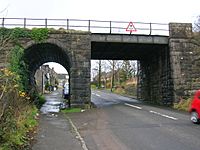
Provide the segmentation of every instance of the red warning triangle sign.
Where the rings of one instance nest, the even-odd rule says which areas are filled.
[[[128,27],[127,25],[126,31],[129,31],[130,33],[134,32],[138,31],[137,30],[134,25],[133,22],[129,22]]]

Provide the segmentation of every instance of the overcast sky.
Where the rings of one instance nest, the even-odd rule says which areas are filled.
[[[140,22],[156,22],[161,23],[178,22],[182,22],[193,23],[196,19],[197,15],[200,15],[200,0],[121,0],[123,1],[117,0],[0,0],[0,17],[40,18],[67,19],[80,19],[103,20],[127,21]],[[56,71],[56,65],[55,68]]]
[[[200,0],[121,0],[123,1],[117,0],[0,0],[0,11],[7,7],[7,10],[0,14],[1,16],[6,17],[18,17],[49,18],[58,18],[81,19],[93,19],[108,20],[131,21],[157,22],[165,23],[172,22],[193,22],[196,16],[200,14]]]

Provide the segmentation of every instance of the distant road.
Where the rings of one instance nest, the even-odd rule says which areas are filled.
[[[98,108],[94,109],[78,114],[71,114],[71,118],[79,130],[89,150],[200,150],[200,125],[195,125],[190,122],[188,113],[180,113],[180,112],[165,108],[155,107],[144,105],[140,103],[136,100],[107,92],[103,91],[92,91],[92,102],[96,104]]]
[[[122,104],[126,102],[137,103],[141,103],[138,100],[123,96],[121,96],[117,94],[115,94],[105,90],[92,90],[92,101],[97,107],[101,107],[108,106],[115,104]]]

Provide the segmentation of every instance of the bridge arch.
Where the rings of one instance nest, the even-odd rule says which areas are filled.
[[[64,67],[67,71],[69,75],[70,92],[70,96],[72,103],[83,106],[86,104],[90,104],[91,95],[90,84],[90,69],[91,47],[91,40],[90,33],[74,32],[60,33],[54,32],[56,33],[49,33],[49,35],[45,42],[37,43],[29,38],[24,38],[20,39],[20,44],[24,50],[24,61],[28,64],[29,76],[29,81],[30,85],[35,85],[35,78],[34,76],[37,69],[43,64],[47,62],[53,62],[58,63]]]
[[[32,85],[35,85],[35,80],[34,76],[37,69],[43,64],[47,62],[55,62],[60,64],[66,69],[70,76],[70,69],[72,64],[71,61],[68,51],[54,43],[47,42],[45,43],[37,43],[30,45],[26,48],[25,47],[24,59],[28,66],[29,73],[29,77],[30,81],[28,82]]]

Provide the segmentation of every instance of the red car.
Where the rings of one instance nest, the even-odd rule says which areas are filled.
[[[190,116],[192,122],[195,123],[199,123],[200,121],[200,90],[196,91],[196,92],[193,99],[189,110],[190,114],[191,118]]]

